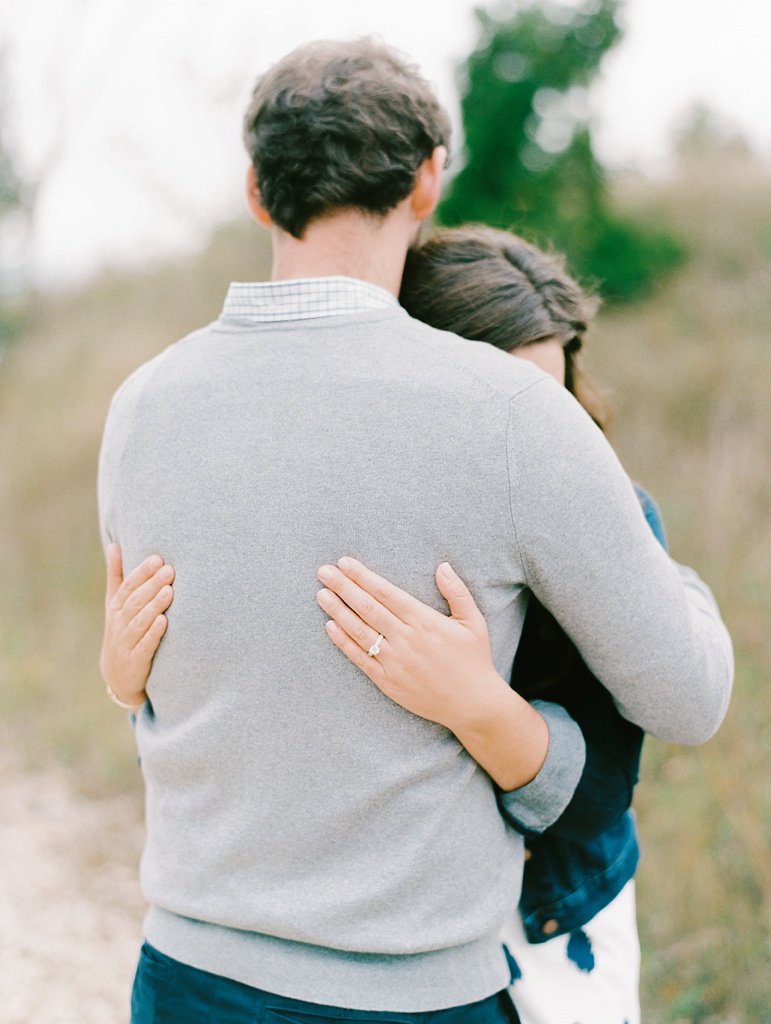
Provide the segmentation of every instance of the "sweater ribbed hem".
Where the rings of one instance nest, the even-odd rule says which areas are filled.
[[[145,937],[151,945],[179,962],[282,996],[350,1009],[409,1013],[445,1009],[481,1000],[503,989],[511,978],[498,933],[462,946],[416,954],[394,955],[351,953],[224,927],[180,916],[153,906],[145,919]]]

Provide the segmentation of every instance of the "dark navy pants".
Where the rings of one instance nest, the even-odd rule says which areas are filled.
[[[146,944],[142,947],[131,999],[131,1024],[338,1024],[342,1021],[361,1022],[379,1021],[383,1024],[518,1024],[518,1018],[506,993],[500,993],[482,1001],[455,1008],[422,1013],[396,1013],[354,1010],[320,1005],[270,994],[247,985],[182,964]]]

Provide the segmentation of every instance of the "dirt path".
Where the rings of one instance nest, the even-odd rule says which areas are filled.
[[[0,1024],[127,1024],[130,987],[139,947],[144,908],[137,881],[137,865],[142,833],[136,803],[121,797],[97,801],[75,795],[63,772],[53,769],[40,774],[23,774],[9,750],[0,751]]]

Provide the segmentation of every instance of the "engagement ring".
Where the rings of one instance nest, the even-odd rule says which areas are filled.
[[[372,657],[376,657],[380,652],[380,644],[384,638],[383,634],[378,634],[375,643],[371,647],[368,652],[368,656]]]

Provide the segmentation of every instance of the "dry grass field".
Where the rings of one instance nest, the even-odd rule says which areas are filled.
[[[617,406],[613,440],[629,472],[658,497],[665,515],[673,558],[696,567],[714,589],[735,644],[737,668],[733,703],[718,735],[701,749],[673,748],[648,740],[637,804],[644,850],[638,890],[644,953],[645,1022],[763,1022],[771,1020],[768,917],[771,892],[769,753],[771,745],[771,645],[768,638],[771,619],[771,176],[747,161],[693,163],[678,180],[659,188],[629,182],[620,198],[628,209],[668,224],[687,243],[689,263],[653,299],[635,308],[609,311],[602,319],[589,361],[595,373],[610,385]]]
[[[660,499],[674,557],[697,568],[716,593],[735,642],[737,658],[736,696],[719,736],[700,749],[675,748],[648,741],[637,805],[644,849],[637,896],[644,949],[644,1024],[759,1024],[770,1020],[768,902],[771,891],[769,757],[771,735],[769,617],[771,595],[771,174],[747,158],[702,159],[664,183],[628,179],[617,186],[621,208],[669,226],[688,245],[689,259],[655,296],[636,306],[606,309],[589,344],[589,368],[612,395],[616,411],[612,439],[630,473]],[[205,254],[181,266],[153,268],[141,274],[107,276],[79,293],[37,297],[26,328],[0,365],[0,733],[23,773],[48,772],[52,760],[81,796],[99,800],[119,797],[139,806],[141,785],[126,719],[104,697],[96,665],[100,637],[103,569],[95,516],[95,470],[100,434],[110,395],[129,371],[180,335],[217,315],[227,280],[266,277],[268,255],[254,228],[240,224],[222,231]]]

